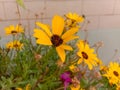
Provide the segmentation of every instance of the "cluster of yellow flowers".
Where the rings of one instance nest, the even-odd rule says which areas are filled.
[[[79,23],[81,23],[84,21],[84,17],[79,15],[75,13],[69,13],[65,15],[66,19],[58,15],[55,15],[52,20],[52,26],[50,27],[46,24],[44,24],[40,22],[36,22],[36,25],[39,27],[34,29],[34,33],[33,35],[36,39],[36,43],[39,44],[43,45],[52,46],[55,48],[57,53],[60,58],[61,62],[64,63],[66,59],[66,54],[65,50],[67,50],[72,51],[73,49],[69,44],[68,46],[68,42],[75,39],[78,39],[78,41],[76,45],[78,49],[77,53],[77,58],[78,58],[77,62],[73,62],[73,64],[68,68],[73,72],[75,72],[77,68],[80,64],[86,65],[87,66],[89,70],[93,70],[94,66],[96,66],[101,65],[102,68],[102,62],[98,57],[97,54],[96,54],[94,49],[90,47],[88,43],[84,40],[79,39],[79,37],[76,33],[79,31],[80,27]],[[114,83],[117,87],[117,90],[120,90],[120,65],[117,63],[111,62],[107,69],[103,70],[105,72],[102,72],[103,76],[108,77],[106,78],[110,81],[108,82],[113,85]],[[14,37],[20,33],[22,33],[24,32],[24,28],[20,25],[15,26],[11,25],[10,26],[5,28],[6,32],[7,35],[12,34],[13,36]],[[22,49],[23,45],[19,40],[13,40],[12,42],[8,42],[6,45],[7,49],[16,49],[18,50]],[[72,82],[73,82],[73,84],[70,86],[71,90],[85,90],[80,87],[80,82],[76,79],[74,78]],[[26,86],[26,90],[29,90],[28,87],[29,86]],[[17,90],[22,90],[22,88],[17,88]],[[77,85],[74,85],[74,80],[76,84],[77,81]],[[100,69],[102,70],[104,68]]]
[[[6,32],[6,35],[11,35],[12,33],[13,36],[13,40],[17,34],[25,32],[24,31],[23,27],[20,26],[22,25],[16,25],[16,27],[13,25],[11,25],[5,28]],[[6,48],[9,49],[13,49],[13,48],[18,50],[22,48],[23,44],[19,42],[21,41],[17,40],[14,40],[12,41],[11,41],[6,44]]]
[[[73,48],[69,45],[66,43],[72,40],[77,39],[80,37],[75,34],[78,32],[78,31],[80,27],[79,23],[80,23],[84,21],[84,17],[77,15],[79,14],[73,13],[69,13],[64,16],[66,16],[66,20],[64,20],[64,18],[58,15],[55,15],[52,20],[52,26],[51,28],[47,26],[47,25],[40,22],[36,22],[36,24],[41,28],[35,28],[34,30],[34,34],[33,36],[37,38],[37,41],[35,41],[39,44],[46,45],[50,45],[56,48],[56,50],[62,62],[64,63],[66,58],[64,57],[66,57],[65,50],[73,50]],[[98,58],[94,51],[94,49],[90,48],[89,44],[83,40],[78,40],[77,47],[78,45],[79,52],[78,50],[77,54],[79,57],[79,58],[78,62],[73,64],[72,67],[73,70],[77,63],[77,65],[80,65],[82,63],[83,63],[87,64],[89,69],[92,70],[93,68],[93,66],[97,66],[99,62],[101,62]],[[79,82],[77,86],[71,85],[71,90],[79,90],[80,87]],[[71,70],[71,65],[70,68]]]

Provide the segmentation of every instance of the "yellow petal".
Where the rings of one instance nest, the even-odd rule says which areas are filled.
[[[83,59],[79,59],[77,63],[77,64],[81,64],[83,61]]]
[[[41,30],[37,29],[34,29],[34,33],[33,36],[37,38],[40,38],[41,36],[41,32],[40,34]]]
[[[72,17],[72,13],[70,12],[67,14],[66,15],[67,18],[71,18]]]
[[[29,84],[26,85],[26,90],[31,90],[31,85]]]
[[[88,67],[91,71],[93,69],[93,65],[89,62],[85,60],[85,62],[88,66]]]
[[[73,50],[71,46],[67,45],[61,45],[62,48],[66,50]]]
[[[40,38],[36,40],[37,45],[38,44],[47,45],[52,45],[51,41],[50,43],[49,40],[45,39],[42,39]]]
[[[64,19],[60,16],[57,15],[53,17],[52,22],[52,33],[60,36],[62,34],[64,27]]]
[[[66,32],[62,35],[63,40],[64,39],[68,37],[69,37],[77,32],[78,32],[78,28],[72,28]]]
[[[39,22],[36,22],[36,24],[46,32],[49,36],[50,37],[52,36],[52,32],[51,34],[50,30],[47,25],[43,24]]]
[[[24,28],[19,25],[16,25],[16,31],[20,32],[24,32],[23,29]]]
[[[79,36],[70,36],[68,37],[64,39],[63,39],[65,43],[71,40],[73,40],[79,38]]]
[[[76,67],[75,65],[70,65],[69,67],[70,71],[74,72],[74,71]]]
[[[76,20],[78,19],[79,15],[77,13],[73,13],[73,19]]]
[[[21,88],[17,88],[14,90],[24,90]]]
[[[14,25],[11,25],[9,26],[10,30],[15,30]]]
[[[81,52],[77,52],[77,54],[80,58],[77,63],[78,64],[79,64],[83,62],[83,58]]]
[[[60,46],[55,48],[57,49],[56,50],[58,54],[62,61],[63,63],[65,60],[65,50]]]
[[[81,58],[82,58],[82,55],[80,51],[76,53],[78,54],[77,55]]]
[[[45,34],[46,33],[41,30],[35,29],[34,28],[34,32],[35,32],[33,36],[37,38],[38,38],[36,42],[39,44],[48,45],[52,45],[52,44],[49,37]]]
[[[6,34],[11,34],[11,31],[8,26],[6,29],[5,27]]]
[[[85,50],[89,50],[90,48],[88,44],[86,43],[83,45],[85,46]]]
[[[78,85],[75,87],[72,85],[70,86],[71,90],[81,90],[80,87],[80,85]]]
[[[90,64],[88,64],[88,67],[91,71],[93,68],[94,67]]]
[[[79,16],[78,21],[79,22],[83,22],[84,20],[83,16]]]
[[[9,29],[9,27],[7,27],[6,26],[5,31],[8,31]]]
[[[83,40],[79,40],[77,44],[77,45],[80,50],[84,50],[85,46],[83,45],[85,45]]]

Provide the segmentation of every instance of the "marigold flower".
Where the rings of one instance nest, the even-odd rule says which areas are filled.
[[[36,24],[42,29],[34,29],[34,34],[33,36],[37,38],[37,41],[35,41],[39,44],[48,45],[53,45],[55,47],[58,54],[62,61],[63,62],[65,61],[66,53],[65,55],[65,50],[73,50],[71,46],[66,44],[68,41],[78,38],[78,36],[74,35],[77,31],[78,33],[78,28],[72,28],[69,30],[63,33],[64,27],[64,19],[60,16],[57,15],[53,17],[52,22],[52,34],[49,27],[48,29],[48,26],[45,24],[39,23],[41,22],[36,22]]]
[[[65,15],[66,17],[76,22],[83,22],[84,21],[84,17],[77,14],[78,13],[73,13],[69,12],[69,13]]]
[[[80,28],[79,24],[77,24],[84,21],[84,17],[79,15],[76,13],[70,13],[72,12],[69,13],[65,15],[67,18],[65,22],[67,27],[76,27]]]
[[[17,24],[16,26],[12,25],[9,26],[5,28],[6,34],[9,35],[10,34],[15,35],[19,33],[23,33],[24,31],[22,26]]]
[[[107,69],[105,74],[102,75],[106,77],[108,78],[106,79],[108,79],[110,84],[116,84],[116,86],[119,82],[120,84],[120,65],[116,62],[110,62],[109,66],[108,67],[108,71]]]
[[[96,54],[94,54],[94,49],[90,48],[89,45],[82,40],[78,42],[77,45],[79,49],[79,52],[78,50],[77,55],[81,58],[78,60],[78,64],[82,63],[83,62],[88,65],[88,67],[91,71],[93,68],[93,66],[97,66],[99,64],[97,64],[99,60],[100,59],[98,59]]]
[[[16,41],[9,42],[6,44],[6,48],[9,49],[15,49],[20,50],[23,46],[22,42],[21,44],[20,41],[14,40]]]
[[[103,71],[107,71],[108,69],[108,67],[104,65],[100,65],[100,70]]]
[[[80,71],[78,67],[74,65],[70,65],[69,67],[70,71],[72,71],[74,73]]]

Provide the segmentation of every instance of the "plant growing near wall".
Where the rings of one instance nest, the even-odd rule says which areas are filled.
[[[69,13],[64,16],[64,17],[57,15],[55,15],[52,19],[52,25],[50,26],[41,22],[36,21],[36,28],[34,28],[34,32],[33,37],[29,38],[25,35],[24,31],[25,31],[24,27],[20,24],[15,25],[11,25],[5,28],[6,34],[12,36],[12,41],[9,41],[4,48],[0,47],[0,90],[120,90],[120,67],[119,63],[115,62],[110,62],[109,66],[105,66],[98,56],[98,55],[96,51],[101,45],[101,43],[98,43],[93,46],[90,45],[88,40],[86,38],[82,39],[78,36],[78,32],[82,31],[81,30],[81,24],[85,21],[85,17],[79,15],[75,13]]]
[[[24,1],[22,0],[16,0],[16,3],[20,6],[25,9]]]

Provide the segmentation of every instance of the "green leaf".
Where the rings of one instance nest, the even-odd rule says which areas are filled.
[[[88,80],[87,80],[83,78],[81,78],[80,82],[80,86],[83,88],[87,87],[88,83]]]
[[[25,6],[23,0],[16,0],[17,4],[23,8],[25,9]]]
[[[108,88],[100,87],[96,90],[106,90]]]

